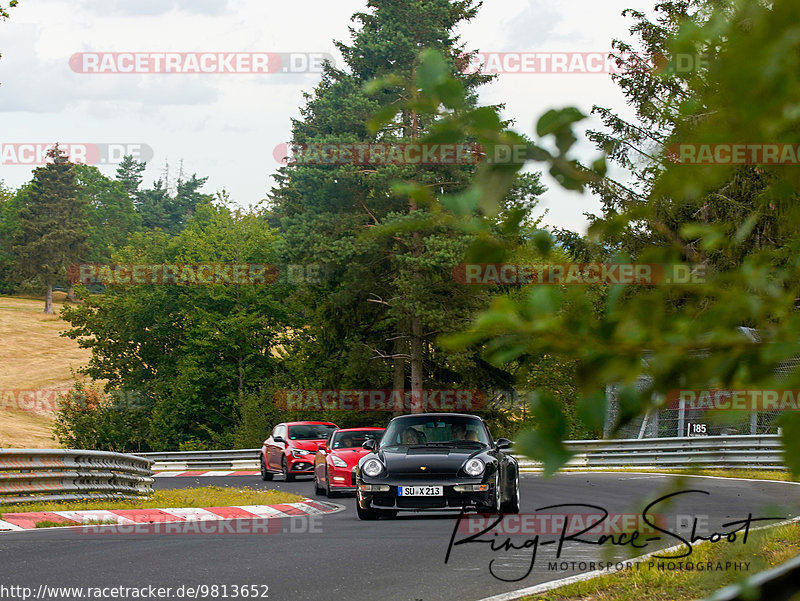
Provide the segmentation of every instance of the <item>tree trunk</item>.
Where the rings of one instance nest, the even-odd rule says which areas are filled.
[[[423,352],[422,325],[419,317],[415,312],[411,317],[410,355],[411,375],[411,389],[412,393],[411,408],[412,413],[423,413],[425,409],[422,404],[423,400]],[[412,256],[419,257],[422,253],[422,241],[419,231],[414,231],[412,235]],[[418,120],[416,112],[412,111],[411,115],[412,139],[418,138]],[[418,210],[417,201],[411,197],[409,209],[412,213]],[[419,280],[419,274],[415,275]]]
[[[73,284],[70,284],[67,292],[66,301],[72,303],[76,303],[77,301],[76,296],[75,298],[74,288]]]
[[[424,413],[424,408],[422,404],[423,400],[423,354],[422,325],[418,317],[415,314],[411,319],[410,361],[411,367],[411,384],[412,398],[411,409],[412,413]]]
[[[403,394],[405,390],[405,359],[399,355],[405,354],[406,346],[404,339],[399,337],[394,340],[393,349],[393,353],[395,356],[393,360],[393,390],[398,391],[400,398],[403,398]],[[393,412],[395,416],[401,415],[405,412],[399,409]]]
[[[44,314],[53,314],[53,284],[48,282],[47,287]]]

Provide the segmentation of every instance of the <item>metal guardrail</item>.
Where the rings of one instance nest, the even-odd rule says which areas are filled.
[[[248,470],[259,469],[259,457],[260,449],[245,449],[239,450],[193,451],[145,453],[137,454],[154,462],[153,471],[168,471],[179,470],[183,471],[204,470]]]
[[[565,441],[567,448],[575,454],[562,470],[567,471],[587,471],[607,469],[647,469],[730,468],[780,470],[784,469],[783,451],[780,437],[776,435],[741,435],[677,438]],[[250,470],[259,468],[259,449],[153,453],[144,453],[140,455],[156,462],[152,469],[157,471],[180,470]],[[523,471],[541,471],[541,463],[515,454]]]
[[[757,574],[748,579],[743,583],[729,586],[708,597],[706,601],[749,601],[755,599],[760,599],[766,601],[790,601],[797,598],[800,580],[800,555],[791,560],[774,568]]]
[[[785,469],[784,455],[780,435],[735,435],[694,437],[577,441],[565,441],[566,447],[575,454],[565,466],[564,470],[597,470],[613,468],[680,470],[690,468],[730,468],[776,470]],[[520,462],[521,467],[536,470],[541,464],[522,458]]]
[[[154,461],[188,461],[217,460],[230,461],[255,458],[257,460],[260,449],[246,449],[242,450],[224,450],[202,451],[164,452],[140,453],[136,456],[145,457]]]
[[[87,499],[135,499],[152,495],[153,470],[151,460],[133,455],[99,451],[43,449],[0,449],[0,504]]]

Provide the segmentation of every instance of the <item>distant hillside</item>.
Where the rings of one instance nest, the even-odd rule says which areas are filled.
[[[47,413],[34,412],[18,399],[27,398],[38,392],[40,398],[52,398],[46,391],[68,388],[72,382],[72,372],[87,363],[91,355],[90,351],[78,347],[76,341],[58,336],[69,326],[58,315],[64,295],[56,296],[55,315],[47,316],[42,313],[44,305],[43,300],[0,296],[0,447],[30,448],[55,448],[59,444],[52,438],[51,431],[54,415]],[[21,397],[21,391],[25,391],[28,397]]]

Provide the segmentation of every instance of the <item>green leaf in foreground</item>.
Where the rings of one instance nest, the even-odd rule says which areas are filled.
[[[541,116],[537,124],[537,134],[542,137],[551,134],[556,134],[569,128],[572,123],[582,120],[586,117],[581,111],[573,107],[568,107],[560,110],[552,109]]]
[[[523,454],[542,462],[545,477],[550,476],[571,458],[573,454],[565,448],[562,441],[567,437],[568,424],[557,402],[551,394],[537,392],[532,395],[531,408],[535,419],[538,425],[537,429],[522,432],[517,439],[517,450]]]
[[[786,416],[782,422],[782,426],[783,430],[782,439],[785,451],[785,463],[790,468],[792,475],[796,477],[800,476],[800,415],[796,414]]]

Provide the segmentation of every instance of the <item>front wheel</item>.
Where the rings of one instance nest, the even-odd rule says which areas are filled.
[[[265,462],[263,456],[260,459],[260,469],[261,479],[264,481],[269,481],[273,480],[273,474],[267,470]]]
[[[377,511],[372,509],[362,509],[360,503],[356,501],[357,514],[360,520],[366,520],[370,521],[378,519],[379,515]]]
[[[500,512],[500,495],[499,486],[494,486],[494,496],[491,501],[491,505],[486,505],[478,504],[476,507],[476,512],[479,513],[492,514],[496,514]]]
[[[326,480],[325,493],[326,497],[331,498],[335,497],[335,493],[331,490],[330,481],[330,474],[326,472]]]
[[[325,495],[326,490],[322,487],[320,486],[315,473],[314,480],[314,489],[315,495],[320,496]]]
[[[376,520],[380,518],[394,518],[398,515],[398,510],[386,510],[366,509],[362,509],[357,501],[356,505],[358,517],[362,520]]]
[[[501,512],[505,514],[516,514],[520,512],[520,502],[519,479],[519,474],[517,471],[511,497],[508,500],[501,503],[500,508]]]
[[[285,482],[291,482],[295,480],[295,475],[291,474],[288,469],[288,464],[285,457],[282,460],[282,471]]]

